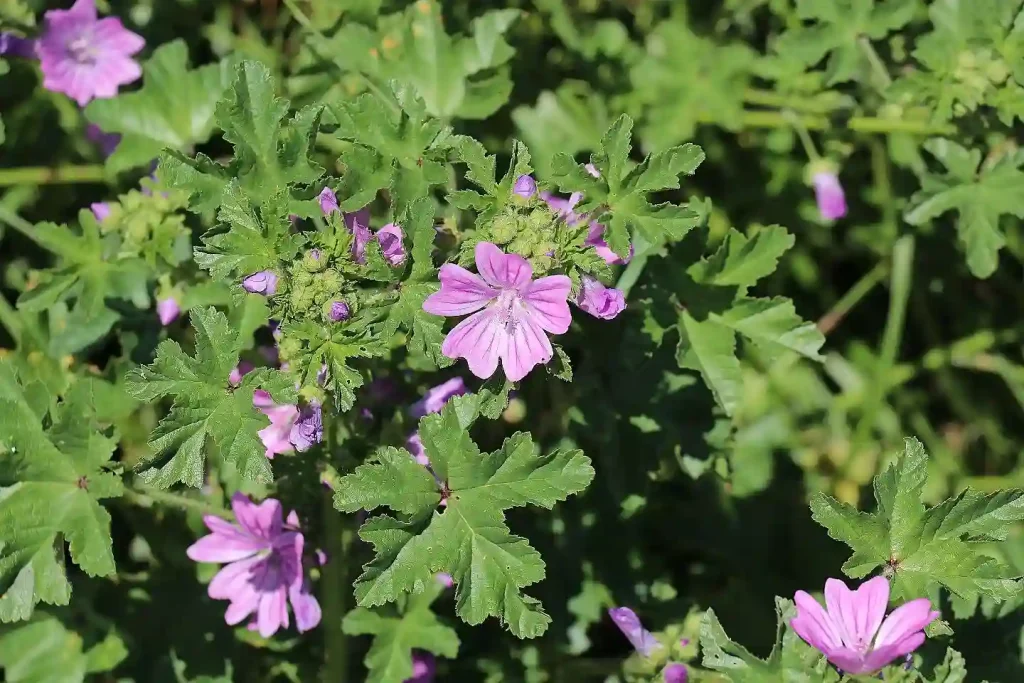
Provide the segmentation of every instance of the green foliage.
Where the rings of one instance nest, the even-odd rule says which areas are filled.
[[[120,95],[114,98],[93,100],[86,110],[87,118],[107,133],[119,133],[122,137],[115,151],[107,160],[107,165],[114,171],[146,165],[166,149],[183,151],[209,139],[212,130],[215,105],[230,82],[232,67],[229,59],[192,70],[188,70],[188,52],[184,41],[176,40],[159,47],[144,65],[144,85],[139,91]]]
[[[819,493],[810,501],[814,519],[828,530],[830,536],[849,545],[855,551],[842,568],[851,577],[862,577],[880,566],[891,579],[893,597],[899,599],[933,596],[940,585],[965,600],[986,596],[999,600],[1008,600],[1020,594],[1022,585],[1018,572],[988,551],[986,542],[1006,539],[1014,523],[1024,519],[1024,492],[1014,489],[985,494],[968,488],[928,509],[920,499],[926,483],[928,459],[923,447],[916,439],[908,438],[903,452],[892,465],[873,479],[877,511],[868,514]]]
[[[1024,161],[1024,155],[1018,152],[988,158],[983,163],[981,151],[967,149],[945,138],[926,141],[923,147],[945,167],[946,173],[941,175],[928,173],[921,177],[922,188],[914,197],[904,218],[913,225],[922,225],[951,210],[957,210],[957,233],[966,251],[968,267],[975,276],[985,278],[991,276],[998,264],[998,254],[1007,242],[1000,227],[1000,217],[1008,214],[1024,219],[1024,194],[1018,190],[1024,183],[1024,173],[1020,168]]]
[[[593,217],[608,227],[607,241],[610,248],[621,257],[627,255],[631,241],[640,238],[650,246],[678,240],[699,223],[699,215],[690,208],[669,203],[651,204],[647,197],[648,193],[679,188],[679,175],[692,175],[704,159],[704,152],[696,145],[686,144],[649,155],[639,164],[632,166],[629,162],[633,121],[623,114],[611,125],[602,138],[600,152],[592,155],[590,159],[600,174],[600,178],[593,178],[584,166],[576,164],[570,155],[558,153],[552,161],[552,174],[560,189],[567,192],[582,191],[585,197],[577,211],[584,212],[595,210]]]
[[[0,629],[0,665],[5,669],[5,680],[11,683],[81,683],[87,680],[87,675],[111,671],[128,655],[123,642],[113,634],[104,641],[83,652],[82,638],[76,633],[68,630],[53,616],[36,615],[31,621],[11,627]]]
[[[522,593],[522,589],[545,578],[545,566],[538,552],[523,538],[511,534],[504,521],[504,510],[533,504],[549,509],[557,502],[585,489],[595,475],[588,458],[578,450],[560,450],[541,458],[528,434],[518,433],[506,440],[500,450],[482,454],[467,432],[480,413],[476,398],[455,398],[438,414],[422,418],[419,433],[437,479],[402,449],[387,448],[378,451],[375,461],[359,466],[354,473],[341,479],[335,492],[335,507],[346,512],[388,507],[402,516],[379,515],[364,523],[359,536],[374,545],[376,556],[356,582],[356,600],[361,607],[372,607],[395,601],[401,594],[421,592],[439,570],[450,573],[456,585],[457,614],[469,624],[478,624],[495,615],[520,639],[541,636],[551,622],[538,600]]]
[[[361,607],[357,607],[346,615],[342,627],[345,633],[351,635],[374,635],[373,643],[364,661],[369,671],[368,683],[401,683],[413,676],[412,654],[415,649],[454,659],[458,655],[459,639],[454,629],[444,625],[431,610],[431,605],[443,591],[441,584],[437,581],[427,585],[423,592],[402,597],[395,606],[388,606],[372,610]]]
[[[158,346],[155,363],[130,372],[125,386],[133,396],[143,402],[170,395],[175,399],[170,412],[154,430],[149,441],[152,454],[137,465],[145,482],[153,487],[166,488],[179,481],[193,487],[202,486],[206,456],[214,451],[223,462],[231,465],[246,480],[268,484],[272,479],[271,467],[257,432],[268,424],[266,420],[253,406],[253,393],[258,388],[265,390],[279,403],[294,401],[294,389],[286,377],[272,370],[259,370],[245,376],[237,388],[229,387],[228,376],[238,363],[240,350],[247,341],[231,329],[226,316],[212,308],[197,308],[190,312],[196,338],[195,356],[188,356],[176,342],[167,339]],[[152,466],[169,453],[171,457],[159,468]]]
[[[75,382],[59,405],[47,407],[32,400],[43,387],[22,380],[10,362],[0,359],[0,512],[0,621],[7,622],[29,618],[38,602],[63,605],[69,602],[71,590],[64,567],[64,543],[69,544],[71,560],[90,576],[109,576],[115,572],[109,514],[98,501],[121,496],[123,489],[120,476],[109,461],[117,445],[117,439],[104,433],[95,420],[95,383],[84,379]],[[49,428],[42,427],[48,417]]]

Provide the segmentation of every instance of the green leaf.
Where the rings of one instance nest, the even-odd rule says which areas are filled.
[[[688,311],[680,314],[680,338],[676,352],[677,362],[681,368],[699,371],[704,381],[712,392],[717,403],[722,406],[728,415],[732,415],[739,401],[742,387],[742,376],[740,364],[736,354],[736,336],[733,330],[712,320],[697,321]]]
[[[93,100],[85,110],[87,118],[107,133],[119,133],[122,137],[117,147],[106,163],[114,172],[148,164],[166,148],[181,151],[208,140],[212,132],[215,106],[230,82],[232,73],[231,60],[227,59],[193,70],[188,70],[188,52],[185,42],[179,39],[159,46],[143,66],[143,86],[140,90],[121,94],[113,98]]]
[[[1007,600],[1020,594],[1021,584],[1018,574],[1000,559],[987,552],[985,542],[1005,538],[1015,523],[1024,519],[1024,491],[1015,489],[986,494],[967,489],[931,508],[926,508],[921,499],[927,476],[927,455],[917,439],[907,438],[904,453],[873,481],[877,508],[873,513],[860,512],[821,493],[812,498],[811,507],[814,519],[828,530],[830,536],[849,545],[855,552],[842,568],[850,577],[863,577],[879,566],[891,577],[894,598],[905,599],[930,596],[937,587],[945,587],[961,598],[970,599],[986,596],[996,600]]]
[[[705,613],[700,626],[700,644],[703,655],[702,665],[722,674],[732,683],[838,683],[839,677],[818,652],[803,642],[787,626],[796,613],[792,602],[781,598],[775,598],[777,627],[775,643],[767,660],[759,659],[743,647],[729,638],[712,609]]]
[[[507,170],[500,180],[495,180],[496,157],[488,154],[482,144],[473,138],[459,135],[452,138],[452,146],[457,160],[465,163],[467,167],[466,178],[481,188],[482,192],[474,190],[462,190],[449,194],[449,201],[462,208],[473,208],[478,214],[478,221],[485,221],[502,212],[506,207],[515,202],[514,185],[518,178],[531,172],[531,156],[529,150],[520,141],[513,141],[512,159]]]
[[[370,608],[397,600],[404,593],[421,591],[439,570],[451,574],[456,584],[456,613],[469,624],[479,624],[491,615],[500,618],[519,638],[534,638],[544,632],[551,621],[537,600],[522,593],[522,589],[544,578],[544,562],[525,539],[512,535],[504,521],[504,510],[531,504],[548,508],[585,488],[595,476],[589,460],[579,450],[557,451],[541,458],[528,434],[516,433],[497,452],[481,454],[467,432],[481,408],[478,396],[453,398],[440,413],[421,419],[419,433],[440,486],[424,468],[417,472],[409,453],[391,448],[379,452],[376,461],[364,464],[340,481],[334,503],[340,511],[371,510],[384,506],[405,515],[398,519],[385,515],[372,518],[360,529],[360,537],[374,545],[375,555],[355,584],[358,605]]]
[[[0,551],[0,621],[6,622],[28,618],[38,602],[63,605],[70,599],[70,586],[65,574],[63,552],[65,539],[70,547],[71,559],[89,576],[109,576],[115,571],[110,532],[110,515],[97,501],[120,496],[123,489],[119,475],[106,471],[118,440],[105,435],[95,422],[94,384],[82,380],[73,385],[60,403],[51,407],[51,427],[43,429],[43,421],[27,400],[29,388],[22,383],[9,360],[0,360]]]
[[[174,396],[171,412],[163,418],[151,435],[149,443],[154,455],[136,465],[148,485],[165,488],[179,481],[193,487],[202,486],[205,460],[211,443],[221,459],[234,465],[243,479],[261,483],[272,482],[271,468],[258,432],[269,424],[266,418],[252,406],[253,394],[256,388],[265,389],[279,403],[295,402],[295,388],[284,375],[270,370],[258,370],[245,376],[240,386],[234,389],[228,386],[227,377],[237,364],[242,341],[231,328],[225,315],[212,308],[192,309],[190,315],[196,338],[196,356],[188,356],[175,341],[165,340],[159,345],[154,363],[131,371],[126,380],[126,389],[138,400],[149,401],[165,396]],[[149,467],[168,453],[174,454],[160,468]]]
[[[951,141],[943,139],[933,139],[925,142],[925,148],[948,169],[945,174],[926,174],[921,178],[922,188],[911,199],[911,205],[905,214],[906,221],[913,225],[922,225],[951,210],[958,213],[957,229],[958,235],[966,250],[968,267],[975,276],[987,279],[998,266],[998,251],[1007,243],[999,225],[1000,217],[1009,214],[1024,219],[1024,173],[1020,170],[1024,162],[1024,154],[1009,154],[992,165],[982,164],[981,150],[968,150]]]
[[[891,0],[885,3],[876,3],[872,0],[797,0],[797,15],[801,20],[815,22],[788,31],[777,40],[776,49],[780,54],[797,59],[807,66],[813,66],[828,55],[826,86],[830,86],[863,77],[869,71],[870,63],[865,49],[859,42],[870,39],[880,40],[912,20],[918,4],[912,0]]]
[[[67,630],[54,616],[40,615],[28,622],[0,630],[0,665],[4,670],[7,683],[81,683],[86,680],[86,674],[110,671],[126,656],[123,643],[115,636],[111,637],[84,653],[82,638],[77,633]],[[120,651],[116,650],[115,640],[120,646]]]
[[[571,81],[561,84],[555,92],[547,91],[541,92],[533,106],[522,105],[515,108],[512,115],[520,136],[534,152],[534,162],[541,178],[546,178],[550,173],[553,154],[557,151],[573,156],[581,152],[596,150],[610,121],[607,103],[602,98],[592,91],[587,83],[580,81]]]
[[[359,606],[346,615],[342,624],[343,631],[349,635],[374,635],[373,643],[364,660],[369,672],[368,683],[400,683],[413,677],[412,653],[414,649],[453,659],[458,655],[459,639],[454,630],[440,622],[429,607],[443,590],[436,580],[424,592],[409,596],[400,602],[400,607],[386,607],[370,610]]]
[[[582,213],[601,206],[597,220],[608,227],[606,238],[611,249],[622,257],[628,254],[631,235],[635,232],[653,247],[679,240],[691,229],[700,223],[700,215],[689,207],[670,204],[651,205],[646,193],[679,188],[678,175],[691,175],[704,159],[704,153],[698,146],[690,144],[680,145],[648,156],[639,164],[632,167],[629,160],[632,119],[623,114],[609,128],[601,140],[601,151],[590,157],[601,178],[592,178],[584,166],[578,165],[565,153],[554,156],[552,176],[562,190],[568,192],[583,191],[585,201],[576,209]]]
[[[761,229],[750,238],[731,228],[719,248],[714,254],[691,267],[689,271],[694,280],[700,283],[710,285],[749,287],[775,271],[780,257],[793,246],[795,239],[784,227],[773,225]]]

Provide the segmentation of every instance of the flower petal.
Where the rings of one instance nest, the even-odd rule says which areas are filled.
[[[649,631],[645,629],[634,611],[627,607],[608,609],[609,615],[620,630],[639,653],[648,657],[660,644]]]
[[[296,626],[300,633],[307,631],[315,627],[320,623],[322,616],[321,608],[316,598],[309,592],[308,586],[301,580],[292,584],[289,588],[289,599],[295,616]]]
[[[830,579],[826,582],[825,595],[828,612],[844,637],[846,645],[856,650],[860,650],[871,643],[884,617],[890,592],[889,581],[883,576],[877,576],[861,585],[856,591],[850,591],[844,582],[837,579]]]
[[[439,291],[427,297],[423,305],[423,310],[434,315],[449,316],[465,315],[479,310],[498,295],[497,291],[489,286],[478,276],[455,264],[444,264],[438,274],[441,286]]]
[[[475,259],[478,271],[485,282],[493,287],[500,288],[514,288],[519,289],[531,281],[533,273],[532,268],[527,260],[518,254],[506,254],[494,244],[487,242],[481,242],[476,245],[475,254]]]
[[[790,625],[800,638],[826,655],[830,652],[842,648],[843,643],[841,635],[830,616],[825,611],[817,601],[804,591],[797,591],[794,597],[797,609],[797,616],[791,620]]]
[[[267,639],[279,629],[288,626],[289,619],[287,608],[287,592],[282,586],[280,589],[261,594],[257,615],[257,624],[260,635]]]
[[[553,334],[561,334],[567,331],[571,322],[571,313],[567,299],[571,289],[571,280],[566,275],[555,275],[542,278],[532,282],[523,289],[523,298],[529,308],[530,316],[546,331]]]
[[[236,601],[251,591],[257,590],[252,580],[253,575],[258,570],[260,565],[266,562],[266,557],[259,556],[237,561],[224,566],[213,578],[207,588],[208,595],[214,599],[225,599]]]
[[[214,532],[199,539],[187,548],[186,555],[191,559],[198,562],[228,563],[247,558],[266,548],[268,544],[260,539],[244,533],[242,529],[216,517],[206,516],[212,519],[207,520],[207,526]],[[213,519],[221,524],[210,524]]]
[[[450,331],[442,345],[442,351],[449,359],[465,358],[472,373],[483,380],[494,374],[508,340],[508,334],[492,309],[487,309],[476,313],[461,322]]]
[[[525,377],[536,365],[547,363],[552,358],[553,352],[550,342],[536,317],[527,313],[519,318],[516,324],[512,327],[512,331],[501,355],[503,369],[508,379],[512,381],[518,381]]]
[[[930,601],[926,598],[919,598],[908,602],[895,609],[882,623],[878,630],[875,642],[875,649],[897,643],[922,630],[929,624],[940,616],[939,612],[931,609]]]
[[[282,522],[282,507],[279,501],[275,499],[268,499],[257,505],[242,493],[236,493],[232,498],[232,508],[238,521],[242,528],[257,537],[273,541],[281,532]]]

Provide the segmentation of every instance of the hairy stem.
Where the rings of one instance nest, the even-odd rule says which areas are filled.
[[[322,571],[321,582],[323,593],[323,622],[325,645],[325,664],[322,671],[322,680],[326,683],[344,683],[348,680],[349,664],[348,640],[341,628],[342,621],[349,608],[349,597],[352,589],[349,568],[351,549],[355,534],[350,521],[333,507],[332,492],[325,488],[322,498],[322,510],[326,552],[328,560]],[[325,419],[324,432],[328,458],[333,453],[336,422]]]
[[[96,183],[103,182],[107,176],[102,164],[76,165],[71,164],[50,167],[44,166],[0,169],[0,186]]]
[[[184,510],[193,510],[227,519],[234,519],[233,513],[229,510],[208,503],[203,500],[165,491],[138,487],[125,489],[123,496],[128,502],[141,507],[148,508],[159,505],[174,507]]]
[[[902,133],[925,136],[940,135],[949,135],[956,132],[955,125],[901,118],[886,118],[863,116],[854,116],[846,121],[845,128],[855,132],[886,134],[893,133]],[[742,128],[781,128],[793,126],[792,112],[788,119],[784,112],[764,111],[746,111],[741,117]],[[803,115],[796,119],[808,130],[831,130],[837,127],[827,117],[818,115]],[[701,122],[709,124],[717,124],[715,120],[708,118]]]
[[[884,280],[888,271],[888,264],[883,261],[877,264],[857,281],[832,307],[826,314],[819,319],[817,326],[822,333],[827,335],[841,322],[843,318],[873,290],[875,286]]]

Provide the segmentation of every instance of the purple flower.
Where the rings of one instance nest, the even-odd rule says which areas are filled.
[[[321,442],[323,438],[323,431],[321,406],[314,402],[305,406],[300,410],[297,418],[291,429],[289,437],[291,443],[297,451],[302,452],[307,450],[315,444]]]
[[[873,674],[893,661],[904,657],[918,648],[925,640],[924,628],[941,615],[932,609],[928,599],[922,598],[909,601],[896,609],[884,619],[890,593],[889,581],[883,576],[878,576],[864,583],[852,592],[842,580],[828,579],[824,590],[827,611],[805,591],[799,591],[794,595],[798,615],[789,623],[800,638],[823,653],[830,662],[847,674],[856,675]]]
[[[453,578],[449,573],[443,572],[438,572],[435,576],[435,578],[440,584],[446,588],[450,588],[454,585]]]
[[[229,374],[229,386],[236,387],[240,385],[243,377],[254,369],[254,366],[249,361],[242,360],[238,364]]]
[[[595,221],[590,221],[588,235],[583,244],[594,247],[596,252],[606,263],[616,265],[628,263],[632,258],[634,254],[634,246],[630,244],[628,255],[624,258],[619,256],[609,248],[603,237],[605,226]]]
[[[369,226],[369,222],[370,218],[369,209],[365,207],[355,212],[348,212],[344,214],[344,221],[347,227],[353,236],[353,242],[351,248],[352,257],[355,262],[361,264],[365,263],[365,249],[372,236]]]
[[[272,296],[276,293],[278,284],[278,277],[273,271],[265,270],[250,275],[243,279],[242,286],[247,292],[261,294],[268,296]]]
[[[253,404],[270,419],[270,425],[257,433],[265,447],[266,458],[273,459],[276,454],[290,452],[293,448],[291,438],[295,424],[299,418],[299,411],[297,406],[291,404],[277,405],[267,391],[255,390],[253,398]]]
[[[30,58],[35,56],[36,48],[36,43],[34,40],[20,37],[10,33],[0,32],[0,56],[6,56],[26,58]]]
[[[527,200],[537,192],[537,187],[536,182],[532,176],[523,174],[518,177],[514,185],[513,192],[517,195]]]
[[[640,654],[649,657],[656,648],[661,646],[651,633],[644,628],[634,611],[627,607],[620,607],[607,610],[610,616],[616,625]]]
[[[429,313],[445,316],[472,315],[461,322],[448,334],[442,346],[442,352],[449,358],[465,358],[473,375],[486,379],[494,373],[500,360],[507,378],[512,381],[522,380],[535,366],[549,361],[554,354],[547,334],[561,334],[567,331],[571,322],[571,315],[566,299],[571,288],[571,280],[565,275],[548,276],[534,281],[532,268],[526,259],[516,254],[505,254],[491,242],[481,242],[476,245],[475,258],[479,276],[455,264],[445,264],[440,271],[441,290],[425,299],[423,309]]]
[[[325,216],[340,210],[336,194],[328,187],[324,187],[318,197],[320,207]]]
[[[111,210],[109,204],[105,202],[96,202],[89,205],[96,219],[101,222],[105,220],[110,214]]]
[[[400,226],[393,223],[389,223],[378,230],[375,237],[385,258],[391,266],[397,266],[402,264],[406,258],[406,254],[403,243],[403,232]]]
[[[187,549],[187,557],[198,562],[226,563],[207,586],[210,598],[230,600],[224,619],[228,625],[235,625],[252,616],[255,627],[263,637],[268,638],[278,630],[289,626],[288,602],[290,602],[298,631],[305,632],[315,627],[321,620],[321,609],[315,597],[310,593],[302,565],[304,538],[298,527],[298,518],[294,510],[289,514],[286,525],[282,523],[282,508],[279,501],[270,498],[257,505],[245,495],[237,492],[232,498],[232,508],[238,523],[234,524],[216,516],[207,515],[202,519],[211,533],[198,540]]]
[[[428,390],[422,399],[413,404],[410,409],[410,414],[415,420],[425,415],[440,412],[449,399],[467,393],[467,389],[464,380],[460,377],[454,377]]]
[[[688,672],[686,666],[680,663],[670,663],[663,670],[662,675],[665,683],[687,683],[688,679]]]
[[[168,326],[179,317],[181,310],[178,302],[172,297],[168,297],[163,299],[158,300],[156,310],[160,321],[163,326]]]
[[[413,677],[405,679],[404,683],[433,683],[435,674],[436,664],[433,655],[427,652],[416,651],[413,655]]]
[[[104,133],[100,127],[94,124],[89,124],[86,128],[86,138],[100,147],[101,152],[104,157],[110,156],[121,140],[121,135],[116,133]],[[143,186],[143,193],[148,192],[148,188]]]
[[[814,174],[812,180],[815,191],[816,199],[821,216],[825,220],[834,220],[844,217],[848,212],[843,189],[836,174],[832,172],[821,171]]]
[[[113,97],[120,86],[133,82],[141,76],[141,67],[130,57],[143,49],[145,42],[142,37],[126,29],[118,17],[98,18],[93,0],[77,0],[69,10],[52,10],[45,13],[45,25],[36,47],[44,77],[43,86],[48,90],[65,93],[83,107],[92,99]]]
[[[413,457],[415,461],[421,465],[426,466],[430,465],[429,457],[427,456],[418,432],[413,432],[408,438],[406,442],[406,448]]]
[[[593,247],[606,263],[617,265],[628,263],[634,255],[634,249],[631,244],[629,253],[624,259],[609,248],[603,237],[605,226],[595,221],[590,221],[588,234],[583,244]],[[550,208],[559,216],[563,218],[570,227],[588,219],[586,215],[577,213],[574,207],[584,198],[581,192],[573,192],[567,200],[545,192],[541,195]]]
[[[626,305],[623,292],[614,288],[608,288],[599,281],[589,276],[583,275],[581,282],[581,287],[575,302],[580,309],[593,316],[605,320],[609,320],[614,318],[623,311]]]
[[[350,309],[347,303],[339,300],[335,300],[331,304],[329,313],[329,317],[332,321],[337,322],[343,321],[348,319],[350,315]]]

